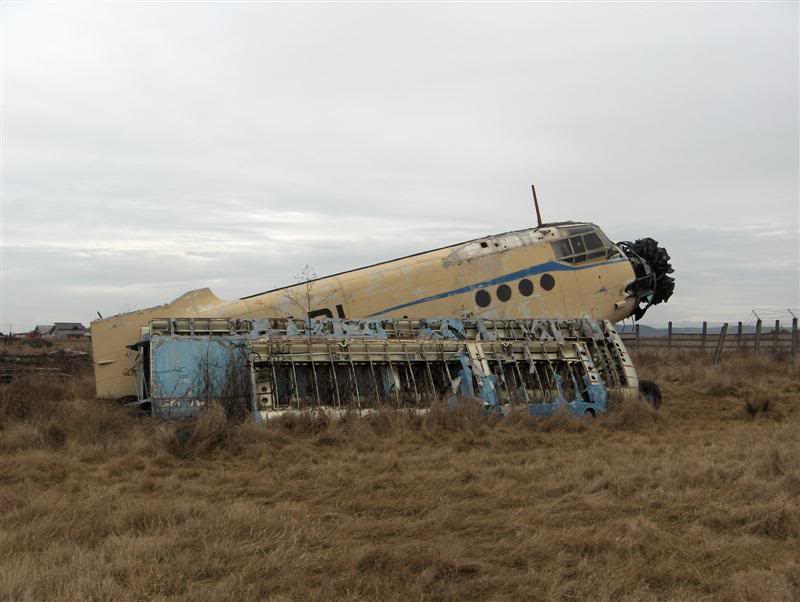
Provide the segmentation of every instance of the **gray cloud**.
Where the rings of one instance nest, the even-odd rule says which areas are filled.
[[[528,185],[536,181],[546,219],[595,220],[616,240],[651,235],[665,243],[676,260],[678,287],[672,302],[647,316],[652,320],[738,319],[755,307],[800,305],[798,222],[798,8],[797,4],[363,5],[187,4],[30,4],[4,4],[2,18],[2,329],[55,320],[89,320],[97,309],[105,314],[166,301],[189,289],[209,285],[222,297],[236,297],[288,282],[306,262],[327,273],[533,223]]]

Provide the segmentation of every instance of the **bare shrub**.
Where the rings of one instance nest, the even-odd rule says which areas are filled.
[[[212,354],[210,346],[197,363],[191,389],[194,394],[203,404],[205,408],[217,407],[221,409],[226,420],[232,423],[242,423],[250,414],[251,381],[248,366],[248,353],[246,345],[238,344],[226,350],[225,359],[220,361]]]
[[[760,396],[756,396],[752,395],[744,401],[744,410],[748,417],[753,418],[761,417],[776,420],[782,420],[784,415],[779,408],[777,402],[771,401],[768,397]]]
[[[314,290],[317,278],[317,274],[314,268],[307,264],[295,276],[295,285],[285,289],[283,295],[290,307],[289,316],[297,315],[305,320],[319,302],[315,297]]]
[[[60,427],[56,425],[52,425],[44,430],[43,435],[44,442],[47,447],[54,449],[59,449],[63,448],[67,440],[67,436],[64,430]]]
[[[251,388],[250,375],[248,369],[247,348],[242,344],[233,349],[224,370],[224,379],[221,392],[218,399],[227,420],[233,423],[241,423],[250,416],[249,400],[251,395]]]

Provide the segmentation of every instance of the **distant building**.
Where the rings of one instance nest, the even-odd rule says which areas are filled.
[[[33,337],[41,337],[48,336],[54,328],[54,324],[50,324],[46,325],[37,325],[32,332]]]
[[[88,332],[85,326],[80,323],[67,323],[55,322],[52,328],[47,335],[41,335],[50,338],[61,339],[72,338],[82,338],[88,336]]]

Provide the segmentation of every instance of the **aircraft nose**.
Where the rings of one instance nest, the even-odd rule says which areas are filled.
[[[632,242],[624,241],[617,244],[623,250],[634,269],[635,279],[628,287],[628,292],[637,298],[637,304],[634,314],[635,319],[640,320],[650,306],[667,301],[673,294],[676,280],[668,274],[674,273],[670,260],[670,256],[664,247],[659,246],[658,242],[652,238],[646,237]]]

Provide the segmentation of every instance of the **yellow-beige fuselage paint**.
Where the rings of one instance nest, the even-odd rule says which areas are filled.
[[[259,318],[314,315],[351,318],[380,317],[424,318],[450,316],[491,318],[573,318],[586,317],[619,321],[633,313],[637,300],[624,290],[634,278],[634,270],[624,254],[616,253],[587,261],[578,266],[558,259],[551,243],[567,237],[567,232],[561,227],[555,225],[507,233],[466,242],[230,301],[219,299],[207,288],[192,291],[167,304],[94,321],[91,326],[97,393],[100,398],[118,398],[136,394],[127,346],[140,340],[143,329],[152,319],[184,317]]]

